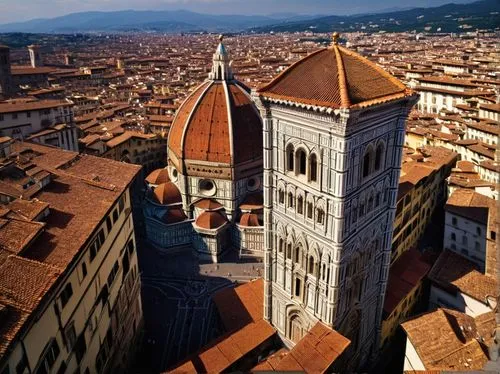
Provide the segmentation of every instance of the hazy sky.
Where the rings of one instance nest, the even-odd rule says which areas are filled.
[[[202,13],[225,14],[265,14],[289,12],[304,14],[348,14],[361,13],[396,7],[436,6],[452,2],[468,2],[472,0],[385,0],[381,1],[373,0],[0,0],[0,23],[8,23],[37,18],[50,18],[74,12],[97,10],[104,11],[129,9],[148,10],[160,9],[164,10],[185,9]]]

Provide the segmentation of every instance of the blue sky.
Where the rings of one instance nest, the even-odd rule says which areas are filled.
[[[415,7],[420,6],[427,7],[436,6],[452,2],[458,3],[468,2],[472,0],[385,0],[381,1],[373,0],[0,0],[0,23],[7,23],[21,21],[36,18],[50,18],[75,12],[96,10],[105,11],[131,9],[150,10],[159,9],[163,10],[184,9],[202,13],[223,14],[265,14],[288,12],[303,14],[351,14],[367,12],[396,7]]]

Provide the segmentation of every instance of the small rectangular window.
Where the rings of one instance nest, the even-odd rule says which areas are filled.
[[[85,262],[82,262],[81,267],[82,276],[82,280],[86,277],[87,273],[87,269],[86,264]]]
[[[68,351],[71,351],[73,347],[76,342],[76,332],[74,324],[74,322],[72,322],[66,327],[65,332],[65,334],[67,342],[68,347]]]
[[[106,224],[108,233],[110,233],[112,228],[112,225],[111,218],[109,215],[106,219]]]
[[[61,298],[62,307],[64,307],[66,305],[73,294],[72,286],[70,282],[68,283],[67,283],[61,294],[60,298]]]

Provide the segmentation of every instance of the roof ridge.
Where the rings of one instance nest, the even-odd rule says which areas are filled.
[[[344,65],[344,63],[337,44],[335,44],[330,48],[334,50],[336,58],[337,66],[339,81],[339,85],[341,96],[341,107],[349,108],[351,104],[348,91],[346,75]]]
[[[294,67],[302,63],[307,60],[311,57],[316,55],[324,51],[329,49],[325,47],[312,52],[305,57],[300,59],[294,63],[284,70],[269,82],[260,87],[256,90],[258,93],[262,92],[271,88],[284,78],[283,77],[293,70],[293,66]]]
[[[177,116],[181,111],[184,106],[187,105],[188,99],[194,96],[197,91],[201,88],[202,90],[201,94],[195,101],[186,120],[183,125],[181,136],[180,149],[180,158],[184,158],[184,147],[185,137],[190,124],[194,114],[201,101],[205,96],[208,91],[214,83],[213,79],[212,81],[207,79],[201,84],[186,98],[182,104],[178,109],[172,122],[173,125],[176,122]],[[206,84],[206,88],[202,86]]]
[[[400,88],[404,90],[405,90],[409,89],[401,82],[391,74],[386,71],[375,63],[364,57],[359,54],[349,50],[349,49],[337,45],[336,47],[341,51],[344,53],[348,54],[350,56],[355,58],[364,63],[368,63],[369,65],[375,69],[384,76],[388,78],[391,82]]]

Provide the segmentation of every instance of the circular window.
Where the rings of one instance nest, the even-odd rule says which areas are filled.
[[[206,180],[201,180],[199,185],[199,189],[201,193],[207,196],[213,196],[216,192],[216,188],[215,183],[211,180],[210,180],[204,179]]]
[[[178,178],[178,171],[173,167],[170,169],[171,179],[174,182],[176,182]]]
[[[252,177],[247,180],[247,189],[250,191],[254,191],[258,189],[260,185],[260,182],[258,178],[256,177]]]

